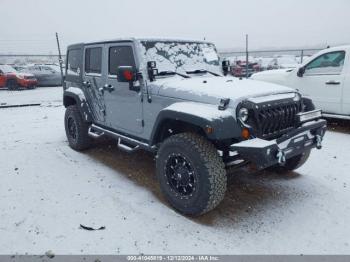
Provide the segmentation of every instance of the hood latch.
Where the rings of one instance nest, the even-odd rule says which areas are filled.
[[[226,110],[227,107],[230,101],[230,99],[228,98],[223,98],[225,99],[221,99],[218,107],[219,110]]]

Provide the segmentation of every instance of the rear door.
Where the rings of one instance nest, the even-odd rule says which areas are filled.
[[[84,53],[83,85],[85,86],[85,93],[89,102],[90,107],[92,110],[93,117],[95,122],[99,124],[104,125],[106,120],[106,109],[105,105],[103,92],[101,90],[104,84],[105,76],[103,72],[102,62],[102,58],[104,53],[104,47],[103,43],[98,45],[93,45],[85,46]]]
[[[311,97],[316,106],[327,113],[342,114],[342,98],[344,79],[343,70],[346,51],[335,51],[323,54],[310,61],[305,67],[305,72],[302,78],[295,75],[293,87],[297,89],[306,96]]]
[[[136,58],[132,42],[122,42],[118,43],[106,44],[106,63],[108,67],[106,85],[109,87],[104,92],[106,107],[107,122],[114,129],[127,132],[136,135],[142,133],[143,129],[141,93],[129,89],[129,83],[118,82],[117,77],[117,70],[119,66],[131,66],[136,69]]]

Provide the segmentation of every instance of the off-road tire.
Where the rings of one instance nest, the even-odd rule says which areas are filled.
[[[76,105],[71,105],[66,108],[65,117],[65,128],[66,134],[70,147],[75,150],[80,151],[84,150],[90,147],[91,143],[91,139],[88,134],[88,131],[89,127],[88,123],[84,121],[78,108]],[[76,131],[74,137],[70,131],[70,127],[71,121],[74,121]]]
[[[203,137],[193,133],[180,133],[167,138],[161,145],[156,158],[157,174],[161,190],[168,201],[175,209],[184,214],[195,216],[203,214],[215,208],[223,199],[226,191],[227,183],[227,178],[224,164],[213,144]],[[194,173],[196,177],[193,194],[185,197],[171,188],[168,178],[166,174],[167,162],[172,155],[179,154],[185,157],[193,167]]]
[[[8,80],[6,84],[9,90],[18,90],[19,88],[17,81],[15,79],[12,79]]]
[[[269,171],[281,174],[288,173],[286,172],[292,171],[299,168],[300,167],[307,161],[310,155],[311,151],[312,150],[307,150],[301,154],[293,157],[287,160],[285,164],[286,165],[280,166],[282,165],[276,165],[268,168]]]

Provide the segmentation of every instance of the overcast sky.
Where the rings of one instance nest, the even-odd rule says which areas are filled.
[[[345,43],[350,43],[350,0],[250,0],[141,0],[10,0],[0,0],[0,22],[1,26],[0,37],[0,53],[56,53],[56,45],[54,35],[56,30],[60,35],[63,47],[70,43],[134,36],[171,37],[197,39],[205,38],[215,43],[220,48],[243,48],[245,34],[249,34],[251,49],[263,49],[269,47],[298,47],[331,45]]]

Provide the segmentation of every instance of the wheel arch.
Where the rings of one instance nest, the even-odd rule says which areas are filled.
[[[93,118],[92,117],[91,111],[89,106],[84,95],[80,89],[78,90],[73,89],[71,90],[70,91],[69,88],[64,91],[63,98],[63,104],[66,108],[73,105],[76,105],[80,112],[85,122],[92,122]]]
[[[150,145],[155,145],[161,142],[168,137],[175,134],[185,132],[193,132],[198,133],[210,140],[222,140],[229,139],[240,136],[241,129],[238,125],[233,116],[223,118],[219,116],[211,118],[205,117],[191,110],[185,111],[176,111],[165,107],[159,114],[154,125],[151,135],[150,141]]]

